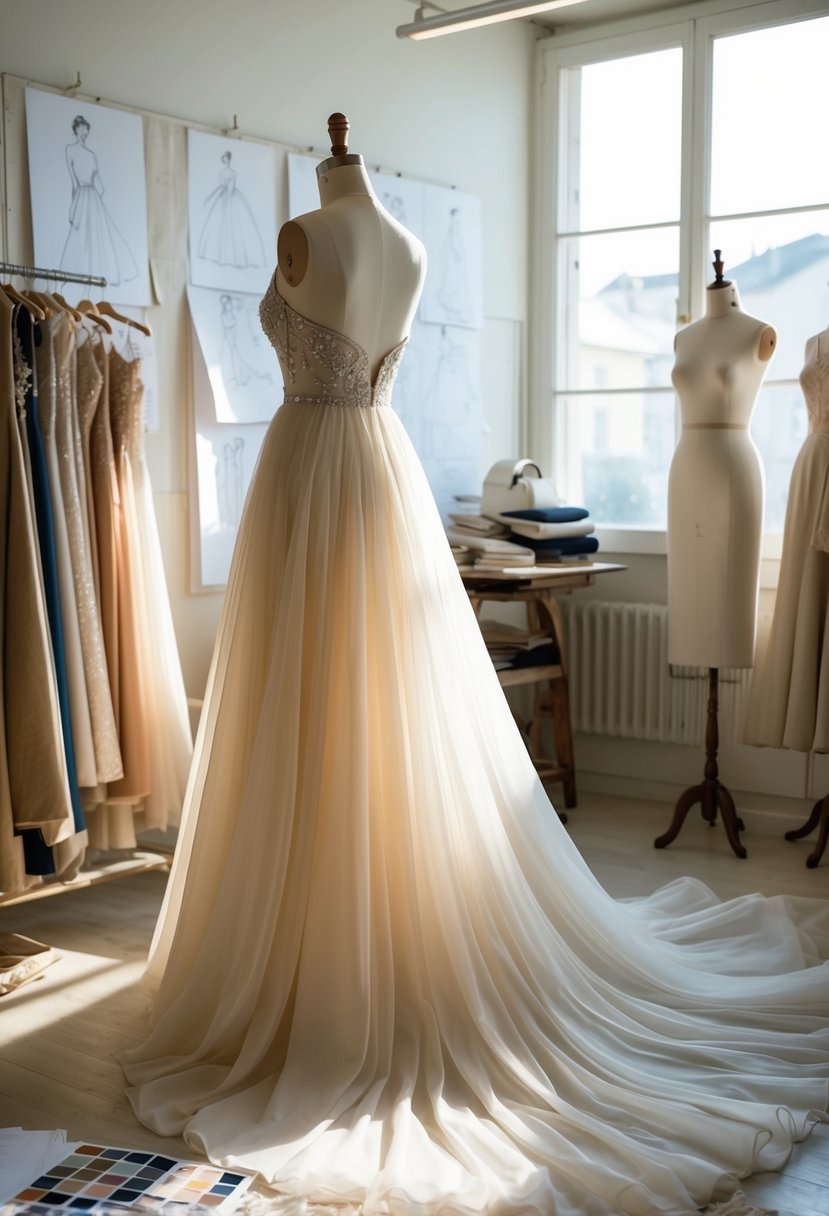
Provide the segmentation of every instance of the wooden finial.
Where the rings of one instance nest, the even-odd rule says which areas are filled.
[[[722,251],[719,249],[715,249],[713,267],[715,271],[715,285],[722,284],[724,280],[723,272],[724,268],[724,264],[721,258]]]
[[[331,115],[328,120],[328,130],[331,141],[331,156],[343,156],[347,154],[348,148],[349,121],[344,114],[337,112]]]

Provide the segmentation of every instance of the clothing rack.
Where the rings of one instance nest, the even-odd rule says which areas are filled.
[[[30,279],[48,279],[71,283],[83,284],[104,287],[108,284],[105,277],[101,276],[77,274],[59,269],[53,270],[0,261],[0,273],[15,275]]]
[[[149,851],[139,846],[127,857],[119,856],[115,860],[105,861],[86,870],[81,870],[75,878],[66,882],[46,882],[17,893],[4,896],[0,895],[0,909],[97,885],[101,883],[138,873],[156,870],[169,870],[173,852],[167,852],[163,847],[158,851]],[[104,276],[76,274],[58,269],[49,269],[8,262],[0,261],[0,274],[15,275],[29,279],[44,279],[102,287],[108,285]]]

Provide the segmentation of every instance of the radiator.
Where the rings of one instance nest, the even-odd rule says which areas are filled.
[[[669,667],[667,659],[667,608],[661,605],[591,601],[561,600],[568,660],[571,719],[574,732],[693,745],[703,742],[708,693],[708,669]],[[722,669],[719,674],[719,723],[721,739],[738,739],[751,676],[751,669]]]

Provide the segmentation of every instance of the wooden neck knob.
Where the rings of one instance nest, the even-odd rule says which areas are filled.
[[[331,141],[331,156],[342,156],[347,154],[348,148],[349,121],[344,114],[338,112],[331,115],[328,120],[328,130]]]

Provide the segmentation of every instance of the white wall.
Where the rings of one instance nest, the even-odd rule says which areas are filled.
[[[532,28],[521,22],[417,44],[395,38],[395,26],[412,19],[413,7],[402,0],[213,0],[143,0],[130,4],[99,0],[0,0],[0,71],[51,86],[67,87],[81,70],[83,95],[219,128],[230,126],[236,113],[243,134],[325,149],[327,115],[337,109],[347,113],[352,125],[351,146],[369,162],[480,194],[483,214],[485,339],[484,460],[519,453],[521,373],[527,290],[527,226],[532,45]],[[148,437],[148,450],[170,589],[188,693],[199,697],[203,688],[222,596],[190,594],[187,553],[187,423],[189,404],[189,337],[178,277],[173,274],[170,298],[154,318],[160,341],[163,392],[161,433]],[[183,264],[181,196],[175,185],[170,213],[152,201],[172,197],[169,177],[178,176],[184,136],[169,124],[153,123],[149,170],[151,247],[160,258]],[[5,115],[3,152],[9,180],[2,257],[20,262],[31,258],[22,120],[18,98]]]

